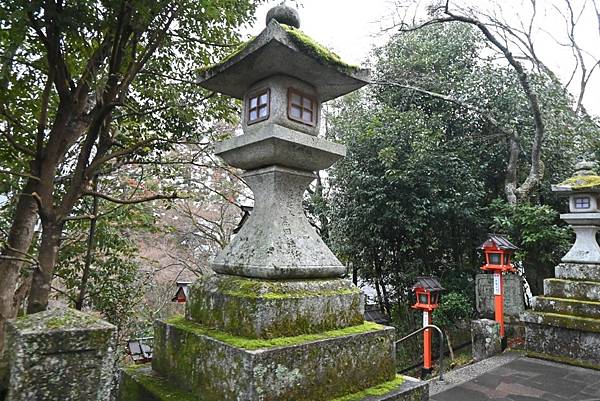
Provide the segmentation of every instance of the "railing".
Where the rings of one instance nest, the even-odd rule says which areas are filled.
[[[438,332],[440,339],[439,344],[440,342],[439,359],[439,381],[443,383],[443,360],[444,356],[443,349],[444,339],[444,335],[441,329],[434,325],[427,325],[415,331],[400,339],[395,342],[396,345],[414,336],[415,335],[420,333],[427,329],[434,329]]]

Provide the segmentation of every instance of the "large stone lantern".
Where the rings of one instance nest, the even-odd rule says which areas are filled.
[[[600,228],[600,178],[594,170],[595,163],[587,162],[581,162],[576,165],[576,171],[574,176],[559,184],[552,186],[552,190],[560,195],[569,199],[569,213],[561,214],[561,218],[569,224],[576,234],[576,241],[571,249],[561,260],[566,263],[600,263],[600,247],[595,237]]]
[[[600,177],[595,171],[595,163],[581,162],[576,165],[575,175],[559,184],[551,186],[554,192],[569,199],[569,212],[560,216],[576,232],[576,242],[555,268],[555,278],[544,279],[544,294],[533,298],[532,311],[522,314],[521,319],[525,322],[526,348],[531,355],[538,355],[544,358],[600,369],[600,249],[595,235],[600,230],[600,211],[598,207],[600,191]]]
[[[231,166],[245,170],[243,177],[254,193],[255,204],[253,212],[232,241],[211,263],[216,275],[204,277],[190,287],[185,316],[156,322],[153,367],[127,373],[123,387],[148,387],[145,383],[153,374],[190,394],[199,401],[326,401],[354,394],[360,401],[377,392],[378,400],[421,400],[428,390],[424,383],[395,375],[395,329],[364,321],[363,295],[349,280],[342,278],[346,269],[328,248],[305,217],[302,205],[303,193],[315,177],[314,171],[327,168],[346,154],[345,146],[318,138],[322,103],[358,89],[368,82],[368,71],[349,65],[301,32],[296,10],[279,5],[268,13],[266,29],[222,62],[203,72],[199,84],[205,88],[242,100],[242,134],[216,145],[216,154]],[[138,400],[121,396],[121,401]]]

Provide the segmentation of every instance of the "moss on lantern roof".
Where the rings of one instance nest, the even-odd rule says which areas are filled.
[[[300,30],[292,26],[281,24],[280,25],[290,36],[295,44],[304,52],[318,60],[324,64],[332,65],[346,69],[351,71],[360,69],[358,66],[349,64],[343,61],[339,55],[320,44]]]
[[[600,188],[600,175],[584,175],[582,176],[575,176],[568,179],[564,181],[557,185],[557,187],[563,187],[570,188],[576,190],[581,189]]]

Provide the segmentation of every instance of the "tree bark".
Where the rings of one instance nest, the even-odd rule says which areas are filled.
[[[31,246],[35,227],[37,220],[37,204],[30,194],[35,190],[36,182],[34,179],[29,179],[26,184],[23,193],[19,198],[16,208],[14,217],[5,246],[2,251],[2,256],[7,258],[0,258],[0,354],[4,344],[4,325],[6,320],[16,317],[16,310],[14,306],[14,297],[21,269],[26,262],[23,259]]]
[[[61,235],[64,224],[61,220],[56,222],[54,218],[42,223],[42,235],[39,254],[39,268],[34,271],[33,275],[32,286],[28,300],[27,313],[36,313],[44,310],[47,308],[55,266],[59,250]]]
[[[74,305],[77,310],[82,310],[83,304],[85,299],[91,266],[96,232],[98,208],[98,196],[93,196],[92,214],[93,216],[90,222],[90,226],[88,236],[85,263],[81,281],[78,290],[78,295]],[[97,192],[97,182],[98,178],[96,175],[93,180],[93,190]]]

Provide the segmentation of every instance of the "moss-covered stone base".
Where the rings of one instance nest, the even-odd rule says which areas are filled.
[[[576,299],[590,301],[600,301],[600,281],[589,281],[571,280],[554,278],[544,279],[544,295],[552,297]]]
[[[600,370],[600,365],[591,363],[587,363],[580,360],[562,356],[558,356],[530,351],[525,353],[526,356],[533,358],[541,359],[550,361],[560,363],[596,370]]]
[[[586,301],[571,299],[559,298],[540,296],[534,298],[533,310],[537,312],[557,313],[567,315],[577,316],[596,319],[600,319],[600,302]]]
[[[202,401],[322,401],[360,391],[393,379],[395,375],[394,328],[373,327],[369,324],[358,326],[360,330],[353,331],[352,327],[321,336],[308,335],[305,342],[301,336],[284,341],[279,339],[270,347],[257,349],[245,349],[230,344],[230,338],[219,336],[220,340],[210,335],[211,330],[181,319],[176,321],[156,323],[153,368],[162,377],[192,394],[201,395]],[[248,339],[250,345],[256,340]]]
[[[575,360],[579,366],[600,365],[600,321],[593,322],[592,326],[596,326],[594,331],[588,331],[582,324],[582,318],[573,317],[565,315],[559,315],[532,313],[528,313],[524,315],[526,338],[526,350],[530,353],[544,354],[552,357],[556,360],[566,362],[570,360],[572,365]]]
[[[182,391],[167,380],[161,377],[152,371],[151,367],[148,363],[147,365],[141,365],[123,369],[120,374],[119,389],[117,397],[117,401],[200,401],[200,399],[188,393]]]
[[[193,394],[184,392],[167,380],[157,375],[148,364],[124,369],[121,373],[118,401],[206,401],[202,394]],[[428,399],[428,384],[410,377],[398,376],[396,378],[361,391],[332,399],[328,401],[424,401]]]
[[[192,286],[186,310],[187,318],[205,326],[221,330],[232,334],[250,338],[274,338],[322,332],[361,324],[363,320],[364,310],[361,292],[350,281],[340,279],[292,280],[262,280],[219,274],[201,279]]]

